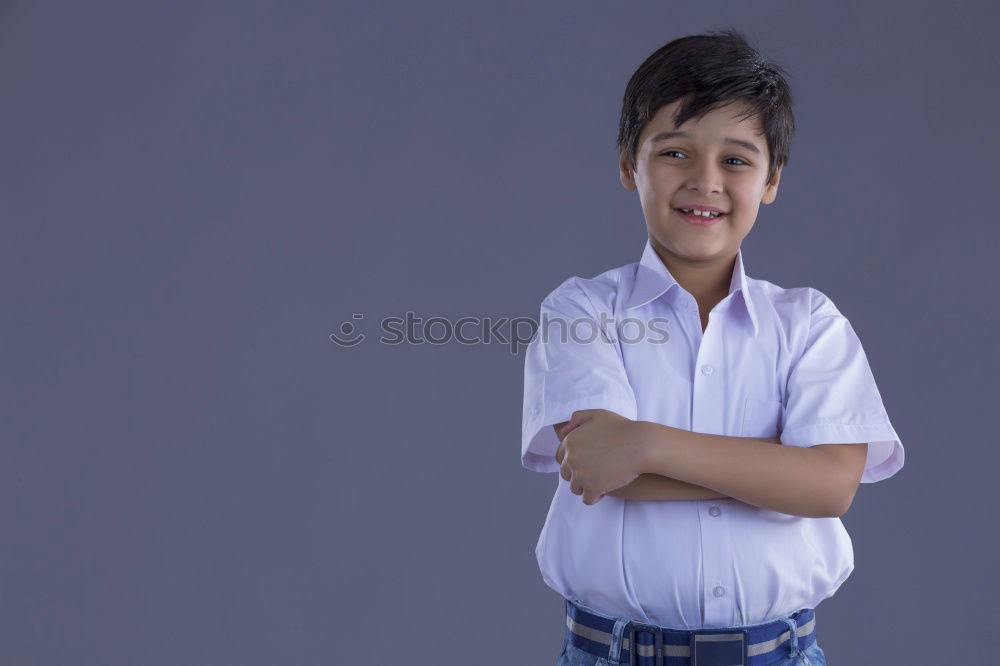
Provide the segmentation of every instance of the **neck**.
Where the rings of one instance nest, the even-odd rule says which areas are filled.
[[[651,245],[660,259],[680,286],[690,293],[699,304],[710,306],[727,296],[735,267],[736,255],[693,261],[670,252],[650,238]]]

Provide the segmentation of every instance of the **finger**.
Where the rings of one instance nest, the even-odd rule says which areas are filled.
[[[560,443],[555,454],[555,458],[557,462],[562,463],[564,454],[564,444]]]
[[[592,418],[597,410],[589,409],[585,410],[577,410],[572,414],[567,427],[571,429],[575,428]]]
[[[560,475],[563,479],[567,481],[571,481],[572,477],[571,472],[567,464],[562,464],[560,468]]]

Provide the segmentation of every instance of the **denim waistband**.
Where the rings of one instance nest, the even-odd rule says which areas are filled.
[[[816,641],[814,608],[804,608],[794,613],[763,624],[698,630],[670,629],[607,616],[575,600],[566,599],[566,623],[567,639],[577,648],[623,666],[763,666],[779,661],[808,648]]]

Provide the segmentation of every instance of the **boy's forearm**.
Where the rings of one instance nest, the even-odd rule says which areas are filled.
[[[654,473],[643,473],[632,482],[607,494],[621,499],[636,500],[688,500],[731,499],[729,496],[708,488],[669,477]],[[765,441],[780,445],[780,438],[771,438]]]
[[[856,471],[841,462],[842,456],[822,447],[772,446],[773,440],[727,436],[693,432],[650,422],[642,422],[645,433],[646,455],[640,471],[666,475],[717,490],[749,504],[774,511],[804,517],[828,517],[841,515],[845,494],[850,478]]]
[[[697,500],[727,498],[727,496],[707,488],[654,473],[643,473],[632,482],[607,494],[621,499],[636,500]]]

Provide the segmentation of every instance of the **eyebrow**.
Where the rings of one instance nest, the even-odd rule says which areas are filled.
[[[651,143],[655,144],[664,141],[677,137],[684,138],[691,138],[687,132],[676,130],[678,131],[661,132],[652,137]],[[756,145],[748,141],[743,140],[730,137],[726,137],[723,141],[724,143],[738,145],[756,154],[760,155],[761,151]]]

